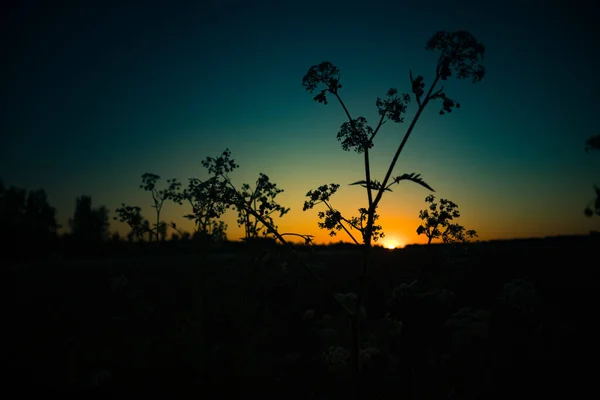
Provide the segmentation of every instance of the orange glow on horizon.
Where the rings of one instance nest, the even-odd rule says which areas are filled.
[[[442,197],[457,198],[463,214],[458,222],[466,227],[477,231],[479,241],[540,237],[564,234],[588,234],[595,221],[584,217],[568,219],[533,218],[521,211],[515,215],[504,213],[496,215],[489,213],[486,207],[487,202],[475,201],[470,197],[464,196],[465,200],[451,194]],[[418,217],[418,212],[425,207],[423,193],[418,191],[407,191],[398,195],[391,195],[383,202],[379,211],[381,218],[376,222],[383,227],[384,237],[372,245],[399,248],[414,244],[427,244],[427,236],[416,234],[417,228],[422,222]],[[291,207],[291,211],[282,218],[274,217],[279,232],[313,235],[313,244],[322,245],[341,242],[353,243],[352,238],[344,231],[336,231],[336,236],[330,236],[327,230],[320,229],[317,225],[319,221],[317,213],[324,208],[320,207],[304,212],[302,208],[305,192],[294,186],[291,191],[282,193],[280,202],[285,205]],[[167,222],[176,222],[178,228],[189,233],[194,233],[194,224],[182,216],[191,211],[189,205],[168,204],[161,214],[161,219]],[[364,203],[359,191],[356,196],[349,188],[342,187],[343,192],[335,200],[334,206],[346,216],[356,214],[355,210]],[[243,228],[237,226],[237,212],[230,210],[220,219],[227,224],[227,238],[232,241],[240,241],[244,235]],[[128,202],[141,205],[145,215],[153,224],[151,209],[147,202],[147,193],[140,192],[137,198],[133,198]],[[111,220],[109,229],[124,238],[130,230],[128,225]],[[304,243],[303,238],[286,235],[285,239],[293,243]],[[69,231],[67,221],[68,214],[63,216],[61,233]],[[362,238],[359,232],[352,229],[351,233],[358,242],[362,244]],[[433,243],[438,243],[441,239],[435,239]],[[65,209],[70,211],[70,203]]]
[[[384,247],[388,249],[392,249],[403,248],[405,245],[404,241],[400,239],[396,236],[391,234],[388,238],[387,236],[382,239],[382,243]]]

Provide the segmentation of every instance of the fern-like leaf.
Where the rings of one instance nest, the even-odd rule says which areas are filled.
[[[420,174],[413,173],[407,174],[406,173],[401,175],[394,178],[394,183],[398,183],[403,180],[408,180],[416,183],[428,189],[433,192],[435,192],[435,190],[429,185],[425,182],[423,180],[420,175]]]
[[[371,180],[370,188],[373,190],[380,190],[381,186],[381,184],[379,181],[375,180]],[[349,184],[352,185],[359,185],[365,188],[367,188],[367,182],[366,180],[362,180]],[[392,192],[391,191],[391,189],[387,188],[384,190]]]

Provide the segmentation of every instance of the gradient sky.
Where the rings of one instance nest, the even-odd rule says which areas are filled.
[[[66,225],[78,195],[91,195],[95,206],[105,205],[113,212],[122,202],[140,206],[151,217],[150,195],[139,188],[144,171],[186,182],[188,177],[207,177],[200,161],[229,148],[240,167],[232,176],[234,183],[253,183],[261,171],[285,190],[279,201],[292,209],[278,224],[282,231],[316,235],[320,243],[348,239],[340,234],[332,239],[317,227],[317,210],[302,212],[306,191],[331,181],[342,185],[332,204],[350,215],[367,202],[364,189],[346,185],[364,178],[362,155],[343,151],[335,136],[346,117],[338,103],[317,104],[300,82],[310,66],[329,60],[341,69],[341,95],[355,118],[360,114],[376,125],[375,99],[394,86],[401,92],[410,92],[409,69],[431,83],[437,55],[424,49],[426,41],[437,31],[467,30],[486,46],[486,75],[482,83],[452,80],[445,84],[447,94],[461,103],[461,108],[441,117],[437,102],[426,109],[395,168],[395,173],[418,172],[436,191],[436,195],[458,203],[464,226],[478,230],[481,240],[584,233],[599,227],[598,220],[585,218],[583,208],[594,198],[593,183],[599,183],[600,156],[583,152],[586,138],[600,132],[600,58],[597,1],[367,1],[243,1],[215,0],[191,2],[118,2],[111,8],[106,1],[77,8],[23,1],[2,16],[2,96],[0,152],[0,177],[5,184],[31,189],[44,188],[61,224]],[[388,239],[403,244],[427,241],[415,233],[427,191],[416,184],[403,183],[384,197],[379,211]],[[371,153],[375,178],[380,180],[416,109],[412,103],[404,125],[385,124]],[[165,205],[164,218],[192,230],[182,215],[189,210],[171,203]],[[231,240],[241,235],[233,214],[225,216]],[[111,229],[126,232],[126,226],[111,220]]]

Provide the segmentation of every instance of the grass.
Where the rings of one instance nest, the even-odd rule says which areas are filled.
[[[335,348],[348,349],[348,319],[333,300],[317,288],[308,273],[285,266],[286,258],[274,256],[257,267],[247,254],[231,253],[166,256],[136,256],[30,264],[27,268],[14,268],[5,281],[11,301],[5,325],[9,382],[27,389],[44,389],[46,393],[60,391],[156,392],[163,390],[173,394],[202,395],[213,389],[240,395],[263,394],[321,398],[347,395],[348,364],[324,364],[323,355]],[[536,379],[525,380],[527,369],[554,366],[551,375],[585,368],[580,354],[593,348],[594,293],[598,286],[598,272],[584,261],[593,256],[596,239],[497,242],[472,246],[466,258],[460,258],[438,246],[438,265],[427,281],[400,292],[398,288],[417,279],[429,260],[421,247],[390,251],[378,248],[373,254],[373,281],[367,295],[367,315],[361,324],[369,398],[444,398],[452,391],[457,398],[478,398],[515,390],[534,390]],[[359,250],[302,252],[301,256],[340,294],[354,289],[360,265]],[[528,318],[497,301],[505,285],[516,277],[534,284],[541,302]],[[551,392],[548,380],[535,393]],[[401,334],[392,330],[390,321],[400,322]]]

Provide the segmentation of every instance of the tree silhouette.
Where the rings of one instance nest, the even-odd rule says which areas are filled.
[[[0,241],[3,249],[1,257],[11,259],[15,258],[21,259],[44,254],[53,248],[58,238],[57,230],[60,226],[56,220],[56,209],[49,204],[45,191],[41,189],[29,191],[14,186],[6,187],[0,180]]]
[[[600,187],[593,185],[596,193],[596,197],[595,201],[591,201],[586,207],[584,211],[586,216],[591,217],[595,215],[600,216]],[[600,150],[600,135],[596,135],[591,137],[586,141],[586,145],[585,149],[586,153],[590,151],[596,150]]]
[[[109,219],[109,212],[107,208],[103,206],[96,208],[92,208],[92,200],[91,196],[83,195],[76,199],[76,205],[73,217],[69,219],[69,225],[71,229],[73,237],[84,242],[100,242],[108,239]]]
[[[424,223],[417,228],[417,235],[425,234],[428,239],[428,246],[435,238],[441,238],[444,243],[464,243],[477,236],[476,230],[467,230],[461,225],[452,221],[460,217],[460,213],[457,204],[447,199],[440,199],[439,205],[435,201],[435,196],[430,195],[425,198],[425,202],[430,204],[429,208],[419,212],[419,217]]]
[[[451,112],[453,108],[459,108],[460,104],[445,93],[443,86],[437,89],[438,83],[454,76],[459,79],[471,79],[474,83],[480,81],[484,76],[485,70],[481,63],[484,53],[484,46],[480,43],[467,31],[445,32],[439,31],[425,45],[426,50],[439,52],[434,79],[429,89],[425,92],[424,76],[409,73],[412,95],[407,93],[399,94],[396,88],[389,89],[385,99],[377,98],[375,103],[380,119],[374,128],[367,124],[367,119],[361,116],[354,119],[340,96],[340,70],[330,62],[323,62],[310,68],[302,81],[304,88],[311,93],[317,92],[313,99],[319,103],[328,104],[327,96],[331,95],[339,102],[347,118],[347,122],[343,123],[337,137],[344,151],[352,150],[362,155],[364,164],[364,179],[354,183],[366,188],[367,206],[359,208],[357,217],[344,217],[340,211],[332,207],[330,199],[340,185],[334,184],[324,185],[307,193],[308,200],[304,203],[304,210],[312,209],[316,205],[322,203],[327,207],[325,211],[319,212],[320,228],[329,230],[333,236],[336,230],[344,230],[355,243],[359,242],[350,230],[356,230],[361,234],[364,247],[364,260],[357,300],[351,318],[353,333],[352,363],[354,380],[359,385],[360,361],[359,317],[367,282],[372,242],[383,236],[383,232],[380,226],[375,224],[378,216],[376,212],[384,192],[391,192],[390,187],[404,180],[413,181],[428,189],[434,190],[415,173],[392,176],[396,163],[422,112],[431,101],[440,100],[442,104],[439,114],[443,115]],[[375,180],[372,176],[370,161],[370,151],[374,145],[374,140],[386,122],[402,123],[411,97],[415,98],[418,108],[393,157],[382,181]],[[360,396],[360,385],[356,389]]]
[[[60,227],[56,221],[56,209],[49,204],[45,191],[41,189],[29,191],[13,186],[6,188],[0,180],[0,240],[8,246],[19,243],[24,243],[28,241],[40,242],[56,238],[57,229]]]

